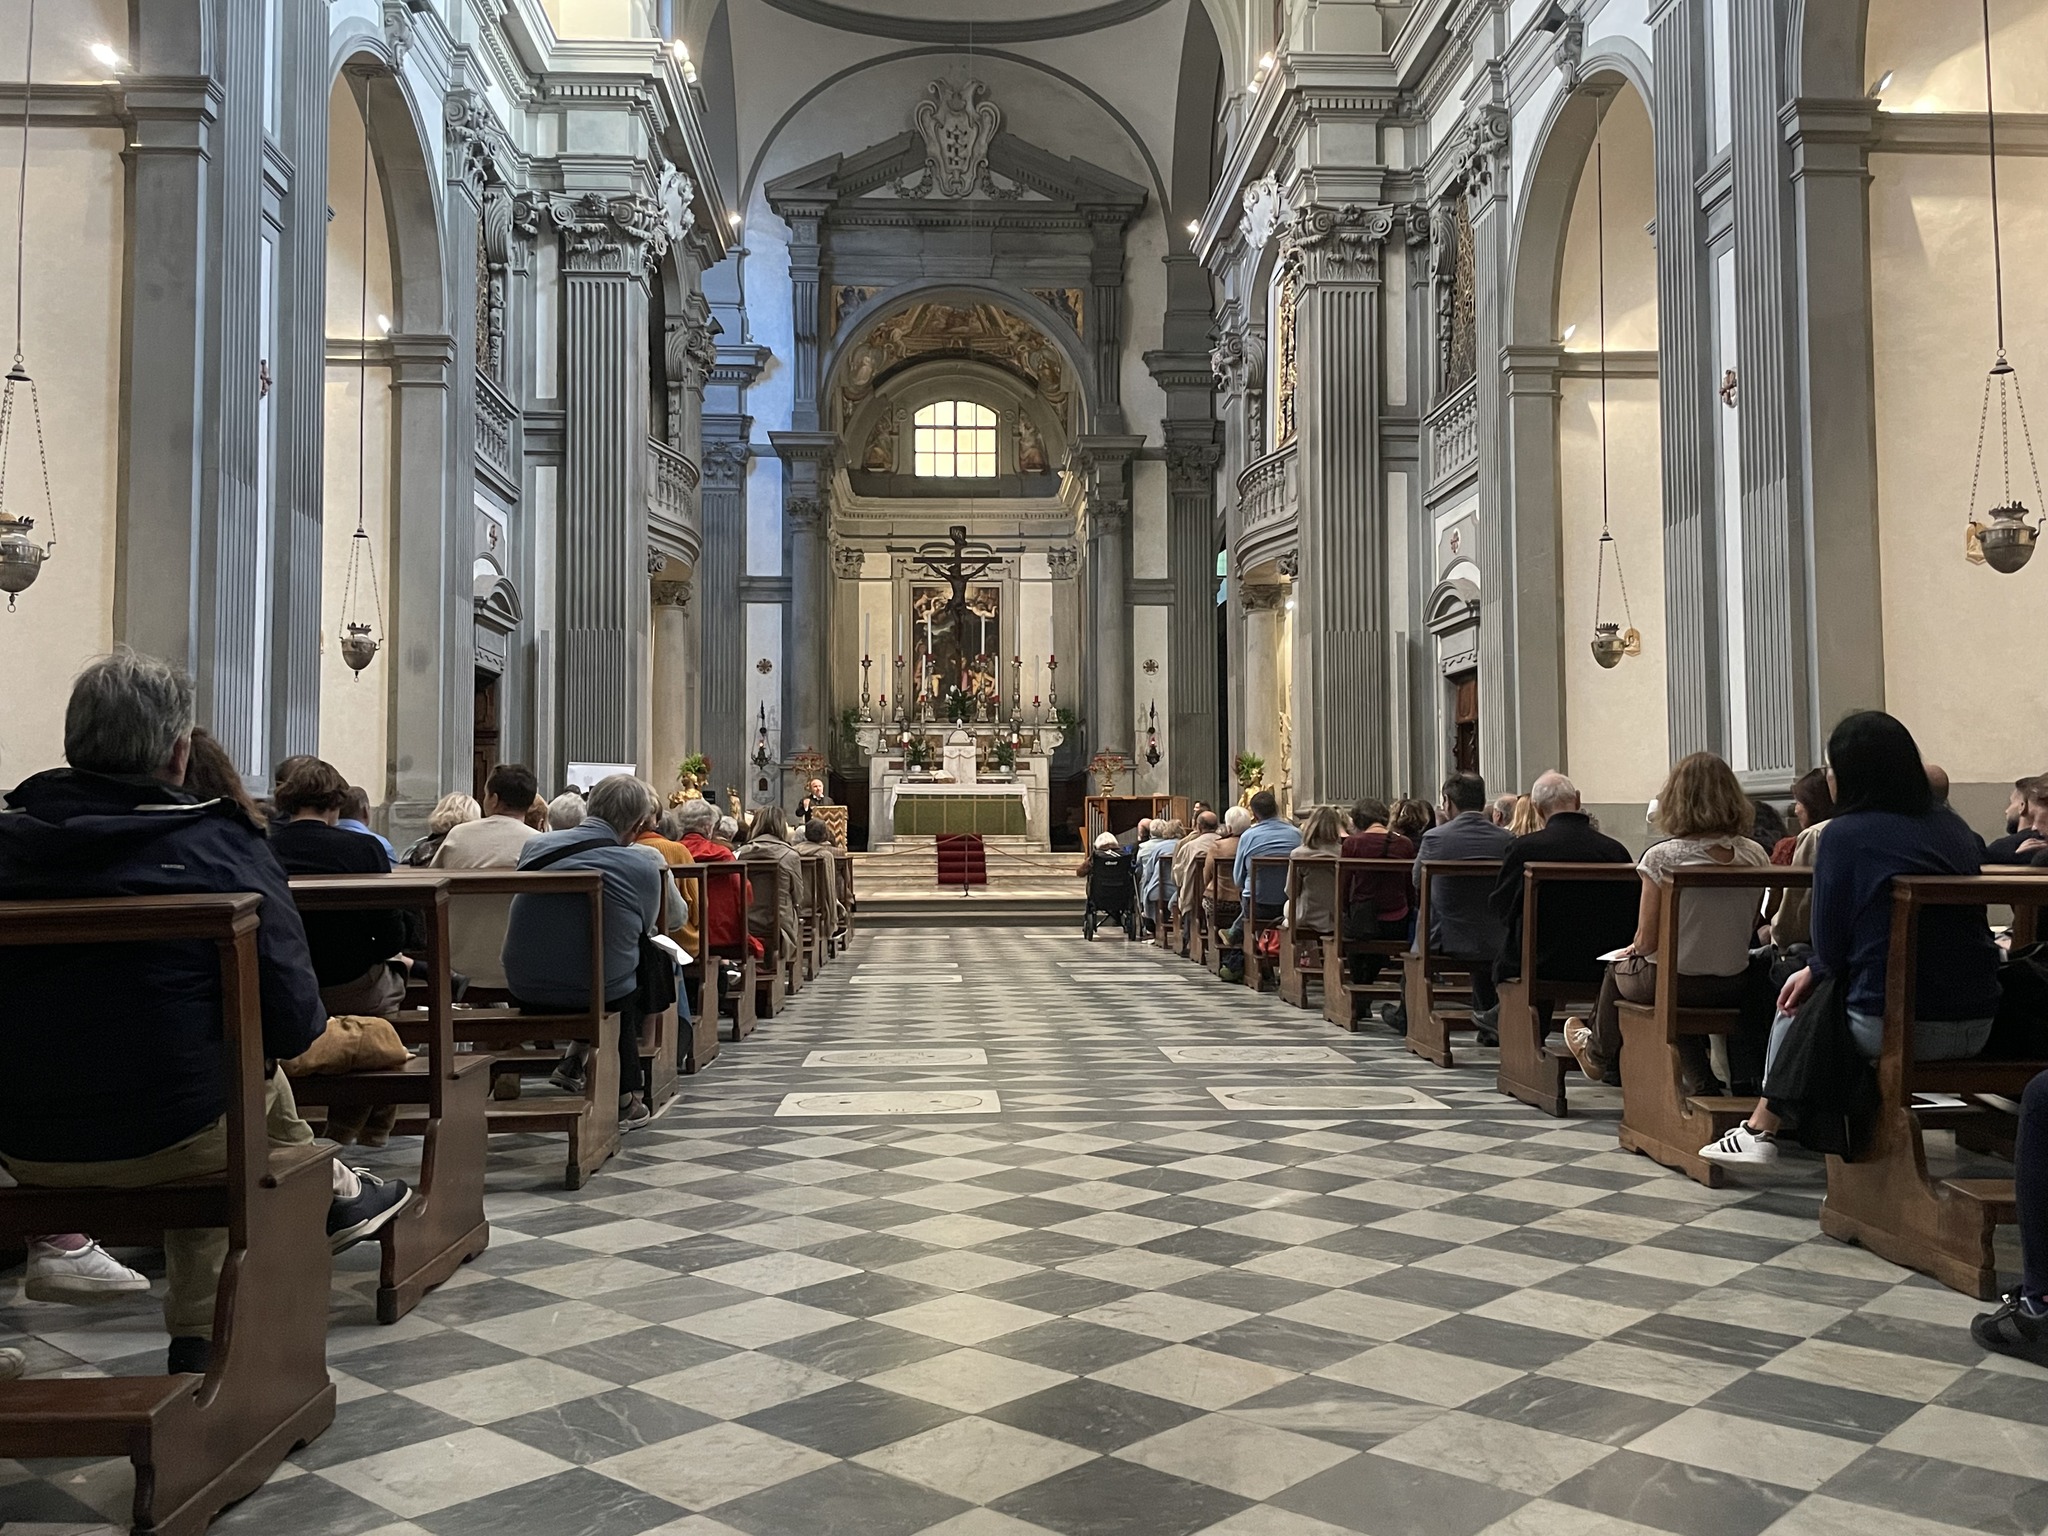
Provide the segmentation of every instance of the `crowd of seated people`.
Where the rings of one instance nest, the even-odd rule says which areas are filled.
[[[90,664],[75,681],[65,720],[65,766],[34,775],[8,792],[0,816],[0,901],[248,892],[262,897],[255,930],[268,1138],[282,1146],[314,1143],[284,1066],[308,1052],[338,1017],[398,1018],[425,943],[416,918],[405,908],[300,912],[288,882],[296,876],[392,877],[393,871],[596,870],[601,880],[604,1005],[619,1015],[620,1129],[631,1130],[651,1118],[640,1054],[647,938],[664,933],[694,954],[701,938],[745,947],[751,892],[782,882],[781,931],[757,935],[771,947],[791,944],[805,858],[834,864],[823,884],[835,929],[852,907],[850,878],[822,820],[807,824],[799,853],[778,810],[763,810],[746,833],[707,800],[663,809],[653,787],[627,774],[545,800],[529,767],[501,763],[489,773],[481,803],[463,791],[444,796],[402,856],[369,823],[368,796],[325,760],[302,753],[275,765],[270,796],[259,802],[222,745],[196,724],[193,683],[169,664],[124,649]],[[16,1069],[0,1087],[0,1169],[20,1187],[141,1188],[218,1174],[228,1166],[220,966],[212,944],[165,941],[95,959],[75,948],[0,947],[0,1037]],[[468,894],[448,904],[451,991],[470,983],[502,992],[527,1013],[559,1013],[588,1007],[590,921],[580,896]],[[163,1242],[169,1371],[205,1371],[228,1232],[211,1229],[166,1231]],[[84,1305],[148,1292],[152,1281],[81,1231],[31,1237],[23,1286],[29,1300]],[[409,1183],[335,1160],[326,1229],[334,1252],[375,1236],[415,1199]],[[337,1144],[381,1145],[398,1108],[328,1106],[322,1134]],[[674,881],[671,869],[741,858],[763,865],[750,880]],[[558,1086],[584,1092],[588,1065],[574,1048],[555,1071]],[[23,1353],[0,1350],[0,1381],[25,1373]],[[123,978],[118,1002],[103,987],[112,966]],[[676,987],[672,1004],[688,1019],[688,989]],[[89,1017],[91,1028],[51,1027]]]

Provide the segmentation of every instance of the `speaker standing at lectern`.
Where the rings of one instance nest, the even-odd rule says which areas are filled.
[[[833,805],[826,791],[824,783],[821,779],[813,778],[808,783],[806,796],[800,801],[798,812],[799,823],[807,822],[812,816],[816,808]]]

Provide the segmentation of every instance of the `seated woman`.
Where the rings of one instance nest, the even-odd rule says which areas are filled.
[[[1793,816],[1796,832],[1773,848],[1772,863],[1794,868],[1813,869],[1820,837],[1836,810],[1826,770],[1816,768],[1803,775],[1793,784]],[[1766,909],[1772,945],[1781,951],[1810,946],[1810,889],[1788,888],[1772,894]]]
[[[1779,996],[1765,1072],[1793,1026],[1795,1016],[1821,976],[1846,982],[1849,1028],[1861,1053],[1875,1060],[1882,1046],[1893,878],[1908,875],[1973,875],[1981,872],[1982,846],[1966,824],[1934,799],[1917,745],[1903,723],[1880,711],[1862,711],[1846,717],[1831,734],[1826,755],[1836,812],[1816,854],[1811,907],[1812,961],[1788,980]],[[1985,1048],[1999,1002],[1998,955],[1982,906],[1935,906],[1923,912],[1913,1045],[1916,1061],[1972,1058]],[[1747,1120],[1701,1151],[1703,1158],[1728,1166],[1765,1165],[1776,1162],[1783,1109],[1761,1100]]]
[[[1348,941],[1405,940],[1410,936],[1411,888],[1407,869],[1381,871],[1354,871],[1346,876],[1343,904],[1343,937]],[[1417,851],[1413,840],[1389,828],[1390,810],[1384,801],[1369,797],[1360,800],[1351,810],[1352,831],[1342,842],[1340,853],[1345,859],[1385,859],[1411,864]],[[1359,952],[1348,957],[1351,979],[1357,985],[1368,985],[1377,980],[1387,956]]]
[[[1641,893],[1636,936],[1621,957],[1608,966],[1590,1027],[1583,1018],[1567,1017],[1562,1033],[1586,1076],[1596,1082],[1617,1081],[1621,1038],[1618,1003],[1650,1004],[1656,997],[1655,961],[1660,942],[1662,888],[1674,870],[1689,867],[1760,867],[1768,865],[1768,853],[1749,836],[1754,820],[1750,803],[1729,765],[1712,753],[1692,753],[1675,766],[1656,799],[1656,823],[1667,839],[1650,846],[1638,863]],[[1742,1003],[1760,897],[1758,889],[1694,891],[1682,904],[1677,942],[1677,1003],[1684,1008],[1734,1008]],[[1679,1044],[1687,1093],[1719,1093],[1704,1036],[1685,1036]]]
[[[770,964],[780,964],[798,953],[801,945],[800,898],[804,876],[802,860],[791,842],[787,817],[779,806],[768,806],[756,812],[749,840],[736,852],[739,860],[759,867],[750,872],[749,932],[763,944]]]
[[[1302,843],[1290,852],[1290,860],[1322,862],[1333,867],[1304,869],[1300,874],[1297,899],[1287,915],[1287,924],[1292,933],[1319,936],[1334,935],[1338,930],[1336,875],[1334,863],[1341,853],[1344,840],[1343,815],[1333,805],[1318,805],[1311,810],[1302,825]]]

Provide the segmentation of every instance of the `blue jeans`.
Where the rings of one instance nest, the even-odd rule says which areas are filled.
[[[1919,1061],[1963,1060],[1978,1055],[1989,1040],[1993,1021],[1989,1018],[1963,1021],[1916,1019],[1914,1026],[1914,1060]],[[1874,1061],[1881,1053],[1884,1018],[1849,1010],[1850,1033],[1862,1054]],[[1767,1080],[1779,1050],[1792,1025],[1793,1016],[1780,1012],[1774,1018],[1767,1050],[1765,1073]]]

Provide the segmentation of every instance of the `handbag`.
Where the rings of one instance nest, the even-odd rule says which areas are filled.
[[[638,938],[635,1003],[643,1017],[650,1017],[673,1007],[677,1000],[675,964],[668,952],[649,935],[642,933]],[[528,873],[549,868],[579,853],[617,845],[607,840],[594,840],[549,851],[521,867]]]
[[[405,1066],[411,1054],[390,1022],[377,1016],[332,1015],[323,1032],[304,1053],[281,1063],[288,1077],[346,1074],[357,1071],[390,1071]]]

